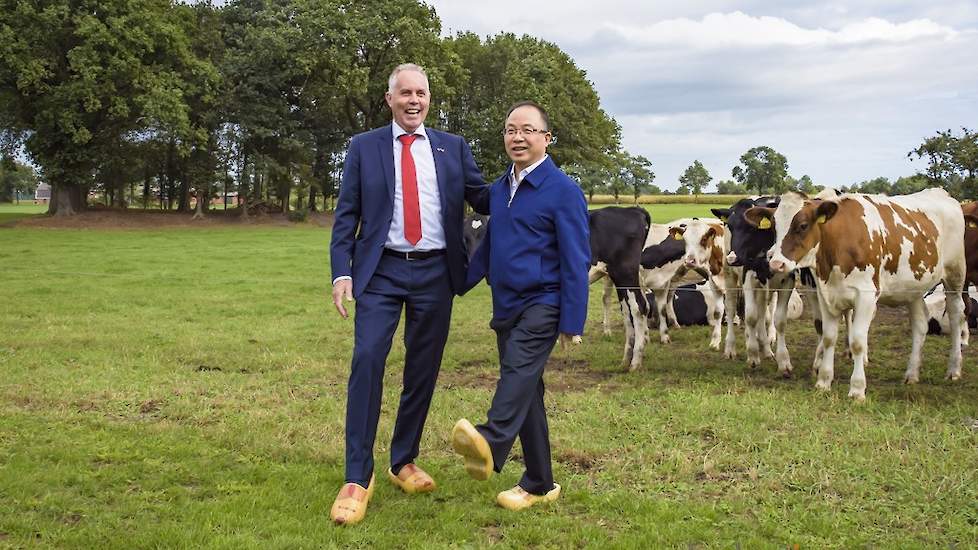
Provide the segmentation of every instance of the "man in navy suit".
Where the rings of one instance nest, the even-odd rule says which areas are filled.
[[[466,470],[474,479],[486,480],[494,471],[499,473],[518,435],[523,449],[525,472],[516,486],[497,495],[498,505],[515,511],[558,498],[561,488],[553,480],[547,418],[544,405],[543,371],[556,340],[580,342],[587,311],[590,260],[589,219],[582,189],[559,169],[545,152],[552,139],[547,112],[534,102],[521,102],[511,107],[505,123],[504,146],[513,163],[509,170],[491,185],[491,211],[487,233],[471,262],[467,284],[468,289],[488,274],[493,300],[492,327],[496,333],[501,375],[485,423],[475,427],[465,418],[458,420],[451,434],[453,449],[464,457]]]
[[[488,190],[466,142],[461,137],[423,127],[431,99],[424,69],[411,63],[398,66],[390,76],[386,100],[393,114],[393,124],[354,136],[346,156],[330,246],[334,306],[345,319],[348,315],[344,302],[356,299],[353,354],[347,394],[345,483],[330,510],[333,521],[345,525],[362,520],[373,489],[373,450],[379,417],[385,364],[403,308],[405,312],[405,358],[403,384],[391,447],[390,481],[409,494],[435,490],[435,480],[414,464],[448,334],[453,297],[464,285],[467,261],[462,232],[465,200],[479,213],[489,214]]]

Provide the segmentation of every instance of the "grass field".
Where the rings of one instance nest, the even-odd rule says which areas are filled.
[[[690,217],[705,217],[714,218],[710,208],[728,208],[732,203],[707,203],[703,204],[642,204],[636,205],[644,208],[650,212],[653,223],[665,223],[679,218]],[[593,209],[606,207],[611,205],[594,204],[590,206]],[[619,206],[637,206],[635,205],[623,204]]]
[[[978,537],[978,355],[974,347],[965,350],[964,378],[955,384],[943,380],[946,339],[927,338],[921,385],[901,385],[909,343],[902,312],[883,310],[871,337],[868,400],[859,406],[846,399],[848,365],[840,354],[833,391],[817,394],[806,368],[815,340],[807,322],[791,325],[789,339],[797,375],[782,381],[770,360],[753,372],[740,360],[726,360],[708,349],[706,328],[677,329],[672,345],[650,344],[642,371],[621,372],[621,322],[613,339],[600,336],[600,288],[593,287],[585,347],[555,352],[546,376],[555,473],[565,492],[553,506],[516,515],[493,505],[496,492],[513,486],[521,472],[518,456],[487,483],[471,481],[449,449],[448,434],[457,417],[483,421],[497,376],[487,287],[455,301],[453,326],[419,461],[441,485],[435,494],[411,497],[398,492],[383,478],[404,355],[399,334],[390,357],[376,451],[378,484],[364,524],[339,529],[328,522],[328,510],[342,481],[343,423],[352,327],[327,304],[329,232],[307,226],[124,231],[0,228],[0,545],[87,548],[180,547],[286,548],[355,547],[624,547],[975,547]]]
[[[46,212],[49,206],[45,205],[35,205],[31,202],[22,201],[20,204],[12,203],[0,203],[0,224],[22,218]]]

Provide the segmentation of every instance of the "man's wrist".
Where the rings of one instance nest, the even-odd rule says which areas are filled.
[[[340,281],[344,280],[348,280],[352,281],[352,277],[350,276],[339,276],[335,278],[334,278],[332,282],[333,287],[334,286]]]

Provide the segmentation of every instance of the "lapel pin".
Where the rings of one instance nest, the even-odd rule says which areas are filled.
[[[444,153],[445,151],[445,149],[440,147],[437,147],[437,151],[440,152]]]

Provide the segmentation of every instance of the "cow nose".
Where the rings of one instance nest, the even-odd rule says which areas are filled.
[[[768,260],[771,260],[773,257],[774,253],[773,249],[769,249],[766,254]]]
[[[728,264],[729,265],[734,266],[737,261],[737,257],[736,252],[732,251],[726,256],[726,260]]]
[[[690,267],[691,267],[695,266],[696,262],[694,258],[692,257],[686,257],[685,260],[685,264]]]
[[[783,272],[785,265],[783,261],[777,260],[770,260],[769,265],[770,269],[775,272]]]

